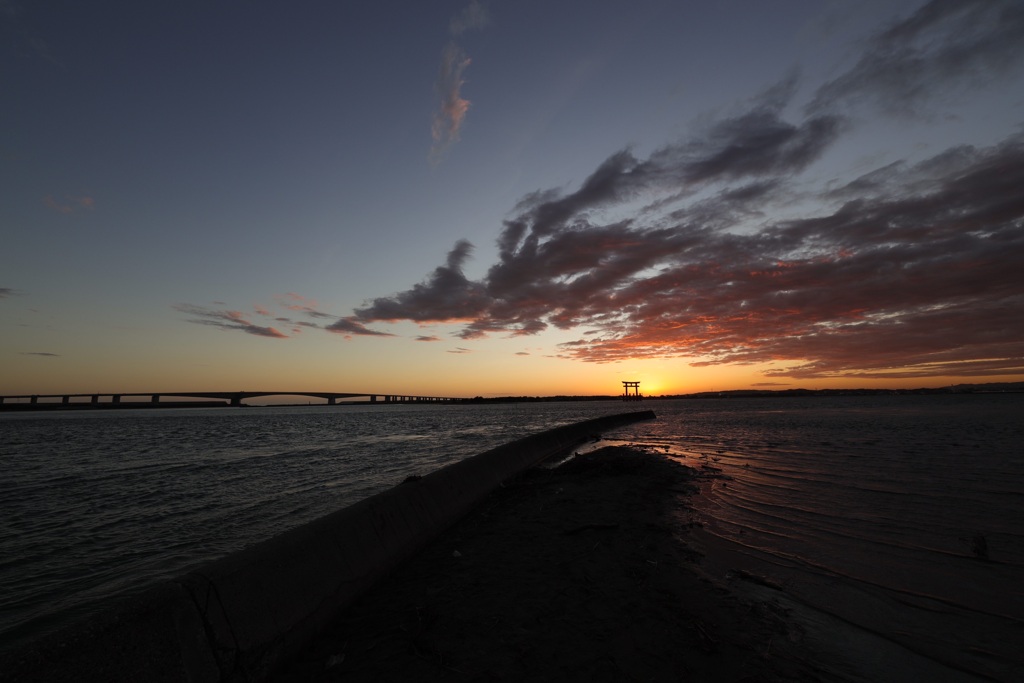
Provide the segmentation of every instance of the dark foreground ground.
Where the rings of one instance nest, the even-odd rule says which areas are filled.
[[[688,542],[690,524],[685,500],[712,471],[697,472],[643,449],[613,447],[578,456],[555,470],[533,470],[493,494],[481,507],[347,609],[327,632],[274,679],[299,681],[813,681],[819,673],[801,650],[802,631],[775,602],[743,599],[701,575],[701,556]]]

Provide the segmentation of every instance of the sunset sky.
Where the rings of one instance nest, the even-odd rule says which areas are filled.
[[[0,394],[212,390],[315,390],[463,396],[619,393],[622,380],[638,380],[647,394],[768,387],[909,387],[1024,380],[1024,3],[1014,0],[744,0],[519,0],[407,2],[0,0]]]

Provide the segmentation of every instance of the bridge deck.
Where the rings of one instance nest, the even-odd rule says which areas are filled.
[[[89,399],[88,404],[120,404],[123,398],[148,397],[153,404],[158,404],[162,398],[219,399],[229,402],[232,406],[242,406],[244,400],[261,397],[274,396],[302,396],[322,399],[330,405],[334,404],[340,399],[367,398],[370,403],[457,402],[467,399],[454,397],[423,396],[377,392],[335,392],[313,391],[194,391],[172,392],[161,391],[159,392],[110,392],[6,395],[0,397],[0,405],[15,405],[34,404],[55,405],[54,401],[45,399],[60,399],[59,405],[80,405],[86,402],[71,400],[83,398]],[[109,396],[108,402],[100,400]]]

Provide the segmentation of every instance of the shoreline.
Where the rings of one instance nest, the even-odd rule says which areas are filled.
[[[822,674],[801,655],[802,630],[773,599],[745,599],[701,571],[702,554],[693,544],[688,500],[716,471],[692,469],[643,447],[611,446],[578,456],[553,469],[532,469],[490,495],[480,506],[342,611],[324,632],[272,676],[277,681],[428,680],[684,680],[765,681],[818,680]]]

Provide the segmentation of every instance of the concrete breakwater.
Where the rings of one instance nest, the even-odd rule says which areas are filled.
[[[297,651],[350,601],[478,504],[490,491],[527,468],[569,449],[598,432],[656,416],[649,410],[591,419],[535,434],[453,464],[212,563],[175,580],[165,582],[99,616],[45,638],[25,650],[9,655],[0,665],[0,680],[52,681],[89,680],[214,681],[263,680],[282,659]]]

